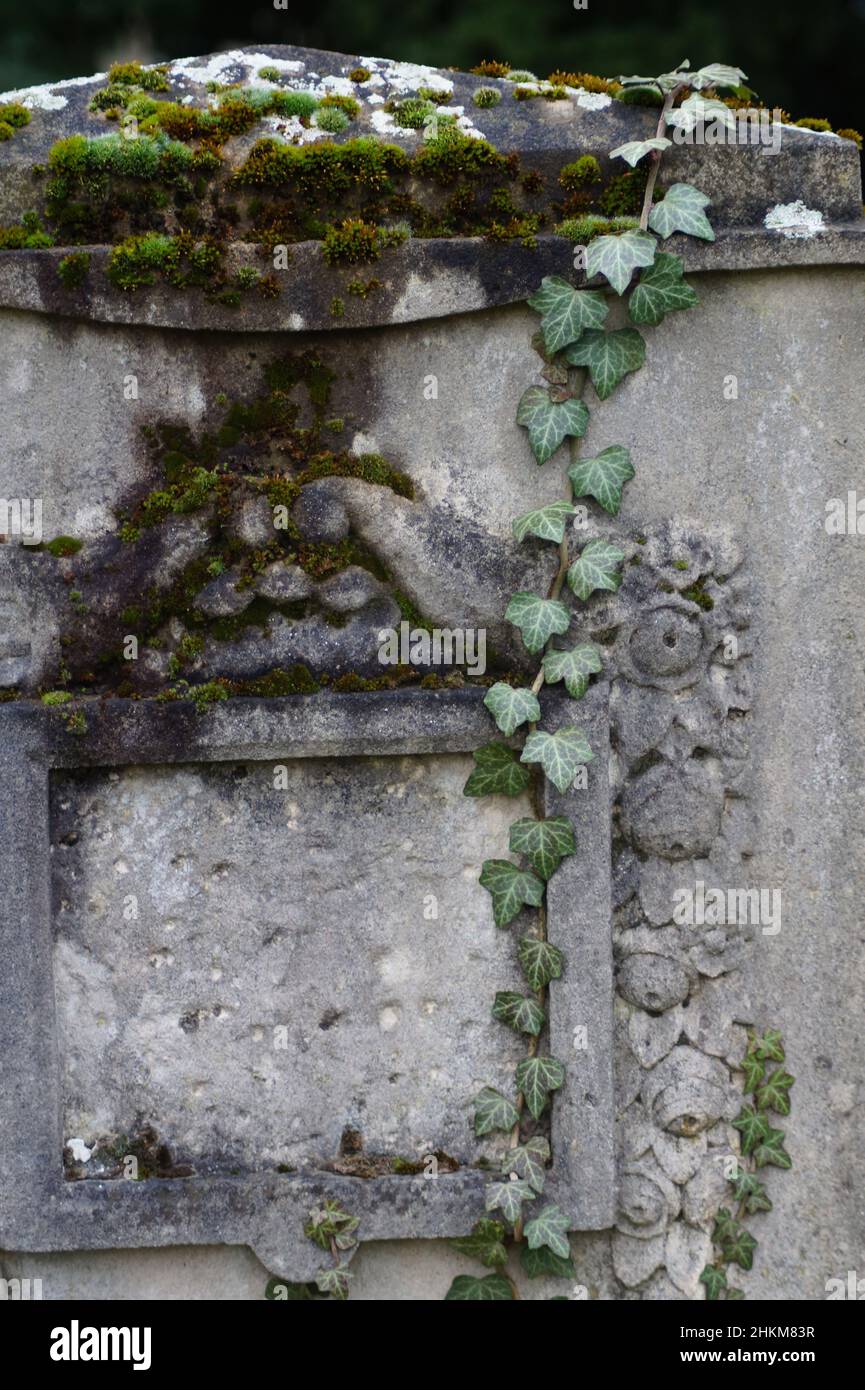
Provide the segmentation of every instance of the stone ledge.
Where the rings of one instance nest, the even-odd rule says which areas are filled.
[[[251,291],[236,308],[209,301],[200,290],[180,292],[162,284],[131,294],[113,289],[103,278],[111,247],[83,247],[91,256],[89,279],[103,282],[92,289],[66,290],[58,279],[57,266],[71,248],[9,252],[0,255],[0,307],[97,322],[197,331],[240,332],[292,332],[340,330],[406,323],[467,313],[519,302],[533,293],[544,275],[557,274],[580,281],[573,269],[572,243],[553,235],[540,236],[533,251],[516,244],[496,245],[481,238],[415,239],[381,257],[369,270],[382,284],[364,300],[347,293],[346,285],[359,277],[356,266],[335,271],[323,263],[319,241],[294,244],[285,289],[279,298],[264,300]],[[714,244],[676,234],[663,247],[683,257],[688,274],[865,264],[865,221],[829,226],[818,234],[800,238],[753,228],[720,231]],[[235,269],[244,264],[262,268],[251,244],[234,244]],[[341,299],[346,312],[337,318],[331,310],[334,299]]]

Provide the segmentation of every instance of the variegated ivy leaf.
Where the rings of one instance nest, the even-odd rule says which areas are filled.
[[[787,1170],[792,1167],[792,1160],[783,1143],[785,1136],[784,1131],[767,1126],[765,1137],[761,1138],[756,1144],[753,1150],[754,1160],[758,1168],[771,1164]]]
[[[555,353],[579,338],[584,329],[601,327],[607,314],[608,307],[605,295],[599,291],[577,290],[566,280],[558,276],[548,276],[542,280],[540,289],[528,300],[529,305],[542,315],[541,330],[548,353]]]
[[[492,1007],[492,1016],[498,1021],[504,1022],[518,1032],[535,1036],[539,1034],[545,1020],[545,1011],[535,998],[514,992],[498,991]]]
[[[543,898],[544,888],[543,882],[532,873],[521,869],[510,861],[492,859],[484,862],[479,881],[491,894],[495,924],[499,927],[507,926],[518,914],[523,906],[539,906]]]
[[[657,326],[668,312],[691,308],[699,302],[696,293],[683,279],[683,262],[681,258],[670,253],[658,252],[652,266],[643,271],[630,296],[628,310],[633,321]]]
[[[526,1105],[534,1119],[538,1119],[546,1107],[551,1093],[561,1087],[565,1080],[565,1068],[556,1058],[545,1056],[536,1056],[525,1059],[519,1063],[516,1069],[516,1084],[524,1097]]]
[[[727,1232],[721,1242],[721,1251],[725,1261],[738,1264],[742,1269],[749,1270],[753,1265],[753,1253],[757,1246],[757,1242],[744,1226],[735,1222]]]
[[[721,63],[713,63],[704,66],[696,71],[691,78],[691,86],[698,91],[708,87],[738,88],[746,81],[747,76],[741,69]]]
[[[531,733],[526,740],[520,760],[527,763],[539,762],[546,775],[561,793],[565,793],[572,785],[578,769],[593,758],[593,754],[584,733],[576,726],[567,726],[551,733],[540,729]]]
[[[538,1193],[543,1192],[546,1176],[546,1165],[550,1159],[551,1153],[548,1141],[541,1136],[534,1136],[528,1140],[526,1144],[510,1148],[503,1157],[501,1163],[503,1171],[523,1179]]]
[[[741,1146],[743,1154],[747,1155],[752,1153],[758,1143],[765,1139],[770,1129],[768,1122],[764,1114],[757,1113],[751,1105],[743,1105],[733,1122],[733,1127],[739,1130],[742,1137]]]
[[[735,1178],[730,1180],[734,1196],[739,1203],[744,1205],[744,1209],[749,1215],[761,1211],[771,1211],[773,1205],[768,1195],[765,1185],[755,1174],[740,1168]]]
[[[352,1277],[350,1271],[340,1266],[321,1271],[316,1277],[316,1285],[320,1292],[328,1294],[341,1301],[345,1301],[348,1297],[349,1291],[349,1283]]]
[[[514,1297],[513,1289],[508,1279],[500,1274],[491,1274],[484,1277],[461,1275],[455,1277],[443,1301],[511,1301]]]
[[[778,1068],[770,1074],[756,1092],[757,1105],[759,1110],[772,1110],[781,1115],[789,1115],[791,1106],[790,1098],[788,1093],[794,1082],[794,1078],[782,1068]]]
[[[602,236],[591,241],[586,249],[586,274],[588,279],[601,273],[619,295],[623,294],[635,269],[651,264],[655,254],[656,242],[647,232],[634,230],[617,235]]]
[[[510,826],[509,847],[512,852],[526,855],[536,872],[547,881],[558,867],[563,857],[573,854],[577,850],[573,827],[569,819],[563,815],[539,821],[529,817],[522,818]]]
[[[490,1183],[485,1190],[485,1206],[487,1211],[500,1210],[505,1220],[513,1225],[520,1219],[522,1202],[534,1200],[535,1192],[526,1181],[518,1180],[497,1181]]]
[[[542,649],[551,635],[565,633],[570,625],[571,613],[567,606],[559,600],[545,599],[529,591],[522,591],[513,595],[508,604],[504,617],[520,630],[524,644],[529,652],[536,652]]]
[[[564,960],[562,952],[551,943],[527,936],[520,939],[518,946],[518,956],[526,981],[532,989],[541,990],[552,980],[561,976]]]
[[[605,540],[598,539],[590,542],[585,546],[578,559],[570,566],[567,577],[569,585],[579,598],[586,600],[594,590],[617,591],[623,581],[619,568],[624,558],[624,552]]]
[[[504,1227],[496,1220],[484,1216],[477,1221],[468,1236],[451,1239],[450,1244],[460,1253],[477,1260],[488,1268],[499,1268],[507,1264],[508,1252],[503,1242],[507,1233]]]
[[[489,690],[484,699],[484,705],[492,714],[499,729],[509,738],[522,723],[539,721],[541,715],[539,702],[531,690],[524,688],[514,688],[504,682],[497,682]]]
[[[621,157],[633,168],[647,154],[651,151],[662,151],[672,145],[672,141],[664,137],[654,137],[641,141],[629,141],[610,151],[610,157]]]
[[[571,1253],[567,1236],[568,1224],[566,1217],[557,1206],[551,1204],[546,1207],[532,1220],[526,1224],[524,1232],[529,1248],[533,1250],[546,1246],[562,1259],[567,1259]]]
[[[698,124],[708,124],[719,120],[729,130],[735,129],[736,121],[736,113],[723,102],[714,98],[707,98],[693,92],[680,106],[669,111],[666,116],[666,125],[688,132],[693,131]]]
[[[720,1301],[727,1286],[725,1271],[712,1265],[706,1265],[700,1275],[698,1280],[705,1285],[707,1290],[706,1296],[708,1301]]]
[[[311,1209],[308,1220],[304,1227],[304,1234],[322,1249],[329,1252],[331,1248],[331,1241],[341,1236],[348,1239],[348,1249],[356,1243],[352,1233],[358,1228],[360,1218],[346,1213],[334,1199],[327,1199],[318,1207]]]
[[[753,1037],[749,1044],[749,1051],[753,1050],[758,1058],[782,1063],[785,1059],[785,1051],[782,1036],[779,1030],[769,1029],[760,1037]]]
[[[529,771],[521,766],[516,752],[499,742],[492,742],[474,751],[473,757],[477,765],[468,778],[463,790],[464,795],[475,797],[497,794],[515,796],[524,791],[530,779]]]
[[[649,217],[649,226],[664,240],[677,231],[691,236],[711,241],[715,241],[715,235],[703,209],[711,201],[707,196],[691,185],[677,183],[670,187],[662,201],[654,205]]]
[[[561,544],[564,536],[564,530],[568,517],[574,514],[576,509],[572,504],[562,500],[557,500],[540,508],[531,510],[515,519],[512,524],[513,533],[517,541],[521,541],[528,535],[532,535]]]
[[[593,496],[608,513],[616,515],[620,510],[623,485],[635,475],[630,460],[630,452],[625,446],[610,445],[593,458],[586,458],[576,461],[567,471],[576,497]]]
[[[544,1246],[533,1250],[524,1242],[520,1243],[520,1259],[522,1267],[528,1278],[532,1279],[543,1276],[576,1279],[576,1270],[571,1257],[563,1258]]]
[[[559,401],[554,400],[549,391],[541,387],[533,386],[524,391],[518,407],[517,423],[527,428],[530,446],[539,465],[547,461],[561,444],[566,436],[582,437],[588,425],[589,413],[587,407],[582,400],[571,398]]]
[[[600,330],[588,330],[579,342],[568,348],[565,355],[573,365],[584,366],[589,369],[594,389],[600,399],[606,399],[626,375],[641,368],[645,360],[645,342],[638,330],[626,328],[607,332]]]
[[[484,1087],[474,1099],[475,1111],[474,1129],[477,1136],[481,1137],[495,1130],[509,1131],[518,1123],[519,1114],[514,1103],[493,1087]]]
[[[581,699],[588,686],[590,675],[600,672],[602,668],[600,649],[590,643],[583,643],[569,651],[551,651],[544,656],[542,665],[546,682],[551,684],[563,679],[568,693],[575,699]]]

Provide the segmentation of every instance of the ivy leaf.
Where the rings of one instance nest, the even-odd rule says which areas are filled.
[[[544,883],[531,872],[521,869],[510,861],[493,859],[484,862],[479,881],[491,894],[495,924],[501,928],[509,924],[524,906],[539,906],[543,898]]]
[[[633,168],[647,154],[651,151],[662,151],[672,146],[672,141],[664,137],[654,137],[640,141],[629,141],[610,151],[610,157],[621,157]]]
[[[515,519],[512,524],[513,533],[517,541],[521,541],[530,534],[543,539],[562,543],[567,518],[575,513],[576,509],[572,504],[563,500],[557,500],[541,508],[532,510]]]
[[[541,650],[551,635],[567,632],[571,619],[571,613],[567,606],[559,600],[546,599],[528,591],[522,591],[513,595],[508,604],[504,617],[520,630],[523,642],[529,652],[535,652]]]
[[[461,1275],[455,1277],[443,1301],[513,1301],[513,1290],[509,1280],[500,1274],[492,1274],[484,1277]]]
[[[720,1243],[729,1233],[735,1229],[737,1223],[730,1210],[725,1207],[721,1207],[716,1214],[712,1234],[712,1239],[714,1243]]]
[[[743,84],[747,76],[741,69],[721,63],[711,63],[697,70],[691,77],[691,84],[695,90],[700,90],[706,87],[714,87],[735,88]]]
[[[679,256],[659,251],[652,266],[643,271],[630,296],[628,308],[631,319],[637,323],[646,323],[653,326],[658,325],[669,312],[687,309],[699,303],[696,292],[683,280],[683,261]]]
[[[521,762],[540,763],[547,777],[556,787],[560,793],[565,793],[572,785],[578,769],[592,759],[593,755],[585,735],[577,726],[565,726],[554,733],[538,730],[528,735],[521,756]]]
[[[537,1056],[525,1059],[518,1064],[516,1070],[516,1083],[524,1097],[526,1105],[534,1119],[539,1119],[546,1107],[551,1093],[561,1087],[565,1080],[565,1068],[557,1059],[547,1056]]]
[[[792,1165],[792,1160],[783,1143],[785,1136],[784,1131],[767,1126],[767,1131],[753,1149],[753,1156],[757,1167],[773,1165],[783,1169],[790,1169]]]
[[[520,1243],[520,1258],[522,1267],[528,1278],[532,1279],[543,1276],[576,1279],[576,1273],[571,1256],[563,1258],[545,1246],[532,1249],[524,1242]]]
[[[568,1223],[566,1217],[555,1204],[550,1204],[541,1211],[537,1217],[527,1223],[524,1231],[529,1248],[533,1250],[546,1247],[561,1258],[566,1260],[570,1255],[570,1248],[567,1236]]]
[[[548,880],[555,871],[563,857],[573,854],[576,850],[576,842],[572,824],[567,817],[561,816],[539,821],[527,816],[515,822],[510,826],[509,847],[512,852],[526,855],[534,869],[544,880]]]
[[[765,1074],[765,1063],[754,1054],[748,1053],[740,1064],[745,1076],[744,1090],[746,1094],[755,1091],[762,1082]]]
[[[738,1301],[745,1300],[745,1295],[744,1291],[737,1287],[728,1285],[726,1292],[726,1301]]]
[[[770,1029],[765,1032],[762,1037],[753,1039],[752,1048],[759,1058],[780,1063],[785,1060],[785,1051],[780,1031]]]
[[[574,699],[580,699],[587,689],[590,675],[601,671],[602,665],[600,650],[591,643],[584,643],[569,651],[550,651],[544,657],[542,663],[546,683],[555,683],[563,679],[568,692]]]
[[[670,187],[662,201],[654,205],[649,217],[649,226],[664,240],[676,231],[710,241],[715,241],[715,234],[702,209],[711,202],[707,196],[691,185],[677,183]]]
[[[492,714],[499,729],[507,736],[511,736],[519,725],[527,721],[534,722],[539,720],[541,716],[540,705],[535,695],[528,688],[513,688],[505,682],[497,682],[489,690],[484,699],[484,705]]]
[[[772,1072],[756,1093],[757,1106],[759,1110],[771,1110],[783,1116],[789,1115],[791,1106],[788,1092],[794,1081],[793,1076],[779,1068]]]
[[[550,1147],[548,1141],[541,1136],[534,1136],[521,1146],[515,1146],[507,1151],[502,1160],[502,1170],[523,1179],[538,1193],[543,1192],[546,1176],[546,1164],[550,1158]]]
[[[538,992],[553,979],[561,976],[564,960],[562,952],[552,944],[527,936],[520,939],[518,946],[518,957],[525,977],[530,987]]]
[[[744,1226],[737,1223],[725,1235],[721,1243],[722,1256],[726,1261],[738,1264],[742,1269],[750,1270],[753,1264],[753,1253],[757,1246],[757,1241]]]
[[[450,1243],[454,1249],[470,1258],[474,1258],[488,1268],[498,1268],[507,1264],[508,1254],[503,1241],[506,1234],[505,1228],[496,1220],[484,1217],[477,1221],[468,1236],[452,1239]]]
[[[578,342],[567,349],[566,358],[574,365],[586,366],[589,370],[594,388],[600,400],[608,398],[624,376],[642,367],[645,359],[645,341],[637,330],[630,328],[607,331],[599,330],[588,330]],[[595,243],[590,243],[589,252]]]
[[[773,1205],[769,1197],[764,1184],[756,1175],[743,1169],[739,1169],[736,1178],[731,1180],[732,1189],[737,1202],[744,1205],[745,1211],[750,1214],[762,1211],[771,1211]]]
[[[524,791],[530,779],[530,774],[519,762],[515,751],[498,742],[492,742],[474,751],[473,756],[477,765],[468,778],[463,790],[465,796],[477,797],[500,793],[510,796],[515,796]]]
[[[623,485],[635,475],[631,464],[629,451],[625,446],[613,445],[606,448],[593,458],[581,459],[572,464],[568,470],[568,476],[572,484],[575,497],[593,496],[610,515],[617,515],[620,509]]]
[[[514,1103],[493,1087],[484,1087],[474,1099],[475,1111],[474,1129],[477,1136],[481,1137],[495,1130],[509,1131],[518,1123],[519,1114]]]
[[[742,1152],[747,1155],[753,1152],[757,1144],[764,1140],[769,1132],[769,1126],[765,1116],[756,1112],[752,1106],[746,1105],[741,1108],[738,1115],[733,1121],[733,1127],[739,1130],[742,1136]]]
[[[594,590],[617,591],[622,581],[619,567],[624,559],[624,552],[604,539],[596,539],[586,545],[578,558],[569,568],[567,577],[569,586],[581,599],[586,600]]]
[[[353,1275],[341,1265],[321,1271],[316,1277],[316,1285],[320,1292],[328,1294],[341,1301],[347,1300],[349,1292],[349,1283]]]
[[[586,275],[589,279],[598,274],[602,274],[620,296],[627,287],[634,270],[652,263],[656,249],[656,242],[646,231],[629,231],[621,234],[597,237],[586,247]]]
[[[520,1179],[512,1180],[494,1181],[487,1186],[485,1194],[486,1211],[501,1210],[504,1219],[513,1226],[520,1218],[523,1202],[533,1200],[536,1194],[528,1183]]]
[[[304,1226],[304,1235],[325,1251],[330,1253],[332,1240],[343,1240],[342,1248],[351,1248],[356,1242],[352,1233],[359,1227],[360,1218],[346,1213],[334,1199],[327,1199],[318,1207],[311,1209],[309,1219]]]
[[[524,392],[518,406],[517,423],[527,427],[530,445],[539,466],[547,461],[561,444],[566,436],[582,437],[588,425],[589,413],[584,401],[572,397],[561,401],[555,401],[548,390],[534,385]]]
[[[736,125],[736,114],[723,102],[715,98],[706,98],[693,92],[679,107],[668,111],[666,118],[666,125],[688,132],[694,130],[698,124],[719,121],[728,129],[734,130]]]
[[[725,1272],[712,1265],[707,1265],[703,1270],[700,1276],[700,1281],[707,1287],[707,1301],[720,1301],[726,1286],[726,1276]]]
[[[547,352],[551,354],[576,341],[586,328],[599,328],[609,312],[606,297],[601,291],[577,290],[560,276],[547,276],[542,280],[540,290],[528,299],[528,304],[542,315],[541,328]]]
[[[506,1023],[516,1031],[536,1036],[541,1032],[545,1019],[545,1011],[535,998],[512,992],[500,992],[496,993],[491,1015],[499,1021]]]

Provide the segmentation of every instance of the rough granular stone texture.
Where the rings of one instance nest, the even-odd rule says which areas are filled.
[[[510,818],[528,811],[517,803],[496,807],[462,797],[469,756],[289,761],[286,790],[275,790],[272,764],[130,768],[58,775],[54,787],[55,971],[65,1088],[65,1137],[125,1136],[148,1123],[197,1171],[248,1171],[334,1159],[345,1129],[360,1130],[366,1151],[414,1156],[441,1148],[467,1162],[483,1151],[471,1132],[470,1099],[485,1083],[506,1087],[523,1045],[489,1018],[489,1002],[497,989],[520,988],[510,937],[493,926],[487,893],[476,883],[482,859],[501,852]]]

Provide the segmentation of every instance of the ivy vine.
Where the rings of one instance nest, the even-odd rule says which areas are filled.
[[[589,459],[578,455],[591,415],[582,395],[588,378],[601,402],[645,362],[646,342],[638,327],[606,328],[611,293],[625,304],[632,325],[657,327],[667,314],[697,305],[697,295],[683,278],[683,260],[660,247],[675,232],[712,242],[715,235],[704,211],[710,199],[694,186],[677,182],[656,202],[656,180],[672,126],[691,128],[704,119],[735,120],[734,113],[706,89],[739,87],[746,74],[720,63],[692,71],[687,62],[657,78],[620,78],[625,87],[651,88],[661,97],[657,129],[652,139],[628,142],[609,152],[633,167],[646,160],[648,172],[639,227],[595,238],[574,257],[589,281],[601,278],[604,289],[577,288],[561,276],[547,276],[527,303],[540,315],[540,332],[534,341],[544,361],[545,386],[528,386],[516,411],[538,466],[546,464],[568,440],[567,496],[515,518],[512,532],[519,543],[531,537],[558,547],[557,565],[546,593],[517,592],[509,600],[504,617],[518,629],[526,650],[540,657],[537,673],[528,687],[494,684],[483,701],[506,740],[525,729],[521,750],[495,739],[474,752],[476,766],[463,789],[467,796],[520,795],[532,787],[535,816],[518,819],[510,828],[509,851],[520,858],[485,861],[479,881],[490,894],[495,925],[507,928],[525,908],[537,909],[534,924],[517,942],[517,955],[530,993],[498,992],[491,1008],[494,1018],[527,1038],[525,1058],[516,1065],[513,1096],[487,1085],[475,1098],[475,1133],[508,1132],[509,1145],[485,1193],[485,1212],[468,1236],[453,1241],[455,1248],[496,1272],[483,1276],[458,1275],[446,1295],[446,1300],[510,1300],[519,1296],[514,1282],[504,1273],[510,1241],[517,1242],[525,1275],[574,1277],[565,1213],[543,1199],[549,1144],[540,1134],[523,1140],[524,1116],[538,1122],[567,1078],[564,1062],[541,1051],[549,986],[565,969],[563,953],[546,939],[546,885],[565,857],[577,852],[573,825],[566,816],[544,817],[543,778],[565,794],[593,755],[585,734],[575,723],[546,729],[538,696],[544,684],[561,683],[576,702],[602,667],[602,651],[589,642],[567,649],[555,645],[569,630],[574,612],[561,596],[566,586],[583,603],[596,591],[616,591],[621,583],[624,552],[606,539],[592,539],[573,552],[566,532],[578,499],[589,498],[609,515],[619,514],[624,486],[634,475],[629,448],[612,442]],[[712,1298],[725,1284],[724,1262],[749,1258],[751,1237],[741,1227],[742,1206],[763,1201],[761,1184],[743,1169],[739,1216],[719,1213],[715,1234],[720,1260],[702,1275]],[[765,1117],[766,1098],[785,1095],[779,1079],[761,1080],[756,1111],[745,1108],[736,1123],[743,1133],[743,1151],[770,1163],[781,1151]],[[747,1064],[754,1077],[763,1054],[756,1050]]]

